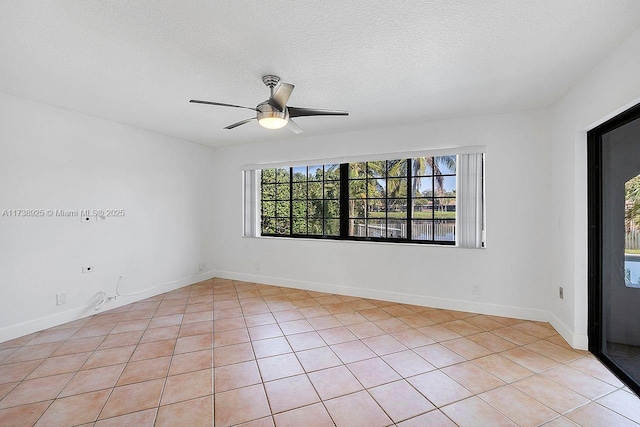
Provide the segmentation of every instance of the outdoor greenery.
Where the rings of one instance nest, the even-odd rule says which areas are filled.
[[[341,177],[341,165],[335,164],[261,170],[262,235],[315,235],[340,236],[340,205],[341,185],[348,185],[348,196],[349,236],[359,236],[368,229],[370,223],[380,234],[387,226],[386,221],[394,221],[394,227],[408,219],[407,208],[412,207],[409,218],[423,222],[427,220],[455,220],[456,216],[456,156],[440,156],[367,162],[351,163],[346,166],[348,177]],[[353,228],[356,223],[361,227],[358,232]]]
[[[638,175],[625,183],[625,219],[627,230],[640,227],[640,175]]]
[[[262,234],[290,234],[329,235],[339,235],[339,223],[340,209],[339,205],[340,189],[340,168],[338,164],[303,167],[295,167],[291,169],[262,169]]]
[[[640,254],[640,175],[639,175],[629,180],[625,183],[625,253],[630,254]]]

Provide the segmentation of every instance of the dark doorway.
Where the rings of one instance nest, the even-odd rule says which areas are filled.
[[[588,133],[588,148],[589,176],[588,180],[589,208],[589,349],[636,393],[640,395],[640,103],[634,107],[601,125]]]

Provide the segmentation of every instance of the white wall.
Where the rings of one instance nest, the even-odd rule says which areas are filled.
[[[215,267],[219,276],[423,304],[542,320],[547,320],[547,296],[549,276],[548,221],[549,192],[547,114],[542,111],[473,118],[325,136],[293,138],[279,143],[271,142],[219,149],[215,158],[216,236],[220,244],[216,246]],[[437,246],[341,241],[270,238],[242,238],[241,187],[240,166],[244,164],[315,159],[411,150],[459,147],[471,145],[487,145],[486,168],[488,249],[466,249]],[[481,285],[481,296],[472,296],[472,284]]]
[[[0,341],[93,313],[92,303],[100,290],[112,295],[119,275],[123,275],[122,292],[133,292],[161,284],[171,283],[138,297],[119,299],[104,309],[216,275],[225,277],[533,319],[549,320],[571,344],[584,349],[587,344],[586,131],[640,101],[640,29],[608,56],[549,110],[462,119],[333,135],[306,137],[215,150],[95,118],[0,94],[0,209],[125,209],[125,218],[82,224],[79,218],[0,218]],[[477,250],[433,246],[274,238],[241,238],[241,164],[314,159],[471,145],[487,145],[487,249]],[[66,292],[67,305],[55,306],[55,294]],[[81,274],[82,265],[95,265],[95,273]],[[481,296],[470,294],[473,283],[481,286]],[[558,298],[558,286],[564,286],[564,300]]]
[[[546,319],[575,347],[587,349],[587,201],[586,132],[640,101],[640,28],[607,56],[554,105],[545,111],[455,120],[364,132],[309,138],[220,150],[216,159],[218,174],[237,174],[232,187],[217,185],[216,199],[229,205],[215,219],[220,240],[226,243],[216,251],[216,267],[219,275],[263,282],[305,287],[454,308],[540,319]],[[418,149],[453,147],[467,145],[485,145],[489,146],[487,160],[488,249],[479,251],[437,247],[347,242],[240,238],[240,179],[238,169],[240,164],[323,158]],[[473,283],[481,284],[482,296],[471,296],[470,288]],[[558,286],[564,287],[564,300],[558,297]],[[256,272],[255,263],[260,263],[261,270]]]
[[[572,335],[573,345],[584,349],[587,345],[587,147],[586,132],[596,126],[640,101],[640,30],[637,30],[593,69],[550,110],[551,160],[550,169],[552,188],[551,213],[553,217],[553,228],[550,238],[552,255],[551,278],[549,285],[548,298],[552,324],[565,335]],[[558,286],[563,286],[565,290],[564,301],[558,298]]]
[[[122,276],[121,293],[134,292],[170,282],[176,282],[136,297],[120,298],[103,308],[107,309],[210,277],[214,240],[212,222],[214,214],[211,182],[213,149],[0,93],[0,212],[5,209],[45,209],[74,211],[84,209],[124,209],[126,216],[83,224],[79,217],[0,217],[0,342],[15,337],[94,313],[92,304],[100,290],[113,296],[118,276]],[[67,305],[56,306],[56,293],[66,293]],[[95,272],[82,275],[81,268],[88,265],[95,266]]]

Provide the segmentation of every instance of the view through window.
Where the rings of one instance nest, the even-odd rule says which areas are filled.
[[[625,283],[627,287],[640,288],[640,174],[625,182]]]
[[[457,155],[402,159],[265,169],[261,170],[260,190],[261,212],[261,236],[316,237],[340,239],[426,242],[445,244],[454,244],[456,240],[457,186]]]

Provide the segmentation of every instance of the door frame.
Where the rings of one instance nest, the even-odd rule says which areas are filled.
[[[602,241],[602,152],[601,139],[603,135],[640,117],[640,103],[587,132],[587,155],[588,233],[588,333],[589,351],[592,353],[630,388],[640,396],[640,379],[634,380],[621,369],[601,351],[603,338],[602,326],[602,253],[601,249]]]

